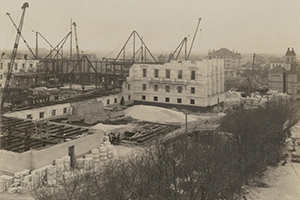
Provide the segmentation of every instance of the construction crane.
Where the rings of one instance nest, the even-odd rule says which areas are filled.
[[[189,52],[186,58],[186,60],[188,60],[193,46],[197,32],[200,24],[201,18],[200,19],[199,17],[198,22],[195,32],[192,42],[190,48]]]
[[[80,53],[79,48],[77,35],[76,26],[77,26],[75,22],[73,22],[74,29],[75,33],[76,49],[77,53],[77,58],[79,62],[80,59]]]
[[[8,92],[10,80],[11,80],[12,72],[14,66],[17,53],[19,42],[23,25],[26,8],[30,7],[29,6],[29,5],[26,1],[21,8],[23,10],[19,25],[18,30],[17,28],[17,33],[12,53],[10,62],[8,66],[7,76],[6,79],[4,89],[2,96],[1,105],[1,112],[3,113],[4,102],[5,102],[8,96]]]
[[[171,59],[173,59],[177,60],[180,54],[183,47],[184,45],[185,47],[185,59],[187,56],[187,51],[186,53],[187,49],[187,37],[184,37],[184,38],[181,42],[177,47],[173,53],[169,55],[168,61],[169,63]],[[177,56],[175,57],[176,52],[177,52]],[[178,49],[178,53],[177,51]]]
[[[20,34],[20,35],[23,40],[23,41],[31,53],[35,59],[37,58],[37,54],[35,55],[25,39],[21,33]],[[10,13],[7,13],[7,14],[14,26],[17,31],[18,31],[18,27],[17,26],[13,20],[10,15]]]
[[[82,81],[81,82],[82,74],[81,76],[82,71],[82,67],[80,61],[80,54],[78,42],[77,32],[76,27],[77,25],[74,21],[73,23],[75,35],[76,49],[77,55],[77,59],[79,63],[79,79],[81,83]],[[82,87],[84,87],[83,84]]]

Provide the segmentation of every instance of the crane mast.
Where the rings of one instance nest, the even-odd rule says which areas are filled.
[[[3,109],[4,103],[6,100],[8,96],[8,91],[10,80],[12,75],[12,71],[14,66],[17,53],[19,42],[23,25],[26,8],[30,7],[29,6],[29,5],[26,1],[21,8],[22,9],[23,9],[22,15],[20,21],[19,26],[17,29],[17,33],[12,53],[10,62],[8,68],[7,75],[5,83],[4,90],[2,95],[1,106],[1,112],[3,112]]]

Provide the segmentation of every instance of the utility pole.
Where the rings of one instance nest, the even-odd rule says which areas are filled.
[[[71,31],[70,40],[70,60],[72,60],[72,17],[70,20],[70,33]]]
[[[38,32],[36,30],[36,58],[38,58]]]

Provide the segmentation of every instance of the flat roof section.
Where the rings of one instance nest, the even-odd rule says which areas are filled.
[[[0,142],[0,150],[4,150],[11,151],[19,153],[27,151],[31,149],[35,149],[46,148],[66,141],[66,139],[75,139],[84,135],[91,134],[87,128],[76,127],[69,125],[64,125],[58,124],[44,120],[38,121],[29,120],[6,117],[2,116],[0,120],[0,131],[1,135]]]

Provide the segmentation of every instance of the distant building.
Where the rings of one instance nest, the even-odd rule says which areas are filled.
[[[16,59],[15,62],[12,73],[13,75],[11,78],[10,86],[13,87],[19,87],[30,84],[31,82],[35,83],[36,80],[33,80],[36,78],[28,76],[29,75],[36,72],[39,61],[37,60]],[[0,88],[3,88],[5,84],[9,63],[10,65],[10,59],[1,59],[0,62]],[[23,75],[27,75],[28,78],[23,79],[19,77]]]
[[[291,52],[289,48],[288,49],[285,55],[286,57],[286,61],[285,63],[287,67],[286,68],[281,65],[276,65],[273,69],[269,71],[268,78],[268,84],[269,90],[277,90],[277,91],[282,93],[286,93],[292,96],[293,99],[300,101],[300,63],[297,62],[296,58],[296,54],[293,48]]]
[[[218,59],[223,59],[224,63],[225,73],[225,75],[235,76],[236,74],[236,69],[239,69],[241,66],[241,60],[242,58],[240,53],[228,50],[227,48],[222,48],[216,51],[213,50],[212,53],[210,50],[208,53],[208,57],[211,59],[215,58]]]
[[[162,55],[162,53],[158,58],[158,62],[160,63],[164,63],[167,62],[167,58],[166,55]]]
[[[129,75],[123,87],[123,93],[126,99],[145,104],[160,105],[167,107],[189,107],[197,109],[196,108],[213,106],[225,101],[224,84],[224,63],[222,59],[210,59],[212,60],[194,61],[173,61],[163,64],[135,64],[130,68]]]
[[[294,50],[294,48],[293,47],[291,51],[289,47],[284,57],[282,58],[273,58],[270,62],[270,69],[272,69],[276,67],[276,66],[280,66],[287,70],[291,70],[292,66],[292,63],[297,63],[296,54]]]

